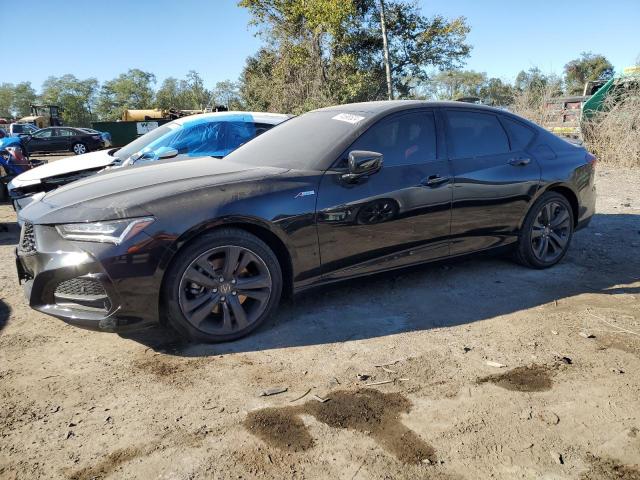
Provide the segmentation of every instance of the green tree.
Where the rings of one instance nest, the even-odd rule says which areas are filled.
[[[513,104],[515,93],[514,88],[511,84],[503,82],[501,79],[495,78],[489,78],[481,88],[479,97],[480,96],[486,104],[497,106],[507,106]]]
[[[10,83],[2,83],[0,86],[0,116],[7,119],[13,117],[12,109],[14,93],[14,85]]]
[[[94,78],[80,80],[73,75],[68,74],[60,77],[51,76],[47,78],[43,84],[40,96],[42,103],[58,105],[64,109],[63,114],[63,120],[66,125],[77,126],[89,126],[93,119],[93,111],[98,90],[98,81]]]
[[[156,93],[155,100],[155,106],[160,109],[179,108],[179,100],[181,92],[179,82],[175,77],[169,77],[165,79]]]
[[[559,77],[553,74],[545,74],[537,67],[533,67],[526,71],[522,71],[517,74],[515,81],[514,86],[517,91],[530,93],[534,96],[557,96],[563,94],[562,81]]]
[[[241,78],[241,92],[248,108],[298,113],[309,109],[334,103],[381,99],[386,97],[386,82],[383,58],[383,49],[378,0],[318,0],[311,2],[304,0],[241,0],[240,5],[249,9],[254,23],[262,27],[261,32],[267,43],[257,54],[249,58]],[[423,16],[415,4],[399,0],[388,0],[386,4],[386,22],[389,44],[393,89],[401,97],[410,96],[413,84],[428,79],[428,73],[432,68],[449,69],[458,67],[469,54],[470,47],[464,42],[469,29],[464,18],[448,20],[441,16],[429,17]]]
[[[434,76],[427,84],[427,90],[423,96],[436,99],[453,100],[463,97],[477,97],[484,103],[489,105],[502,106],[510,105],[513,101],[514,97],[514,90],[513,86],[497,78],[489,78],[486,73],[481,72],[458,70],[442,71]]]
[[[173,77],[169,77],[163,81],[161,86],[156,93],[155,100],[155,104],[157,108],[167,109],[172,108],[176,109],[197,110],[205,109],[211,98],[211,92],[204,87],[204,81],[196,71],[189,71],[185,79],[179,80]]]
[[[465,41],[470,30],[463,16],[450,20],[440,15],[429,17],[423,16],[417,5],[399,1],[386,3],[387,26],[391,63],[391,72],[395,91],[402,97],[410,96],[411,85],[408,79],[425,81],[429,79],[429,73],[434,67],[444,71],[459,68],[469,55],[471,48]],[[379,15],[376,8],[369,26],[361,31],[361,35],[369,34],[371,43],[379,37]],[[375,63],[382,63],[380,56],[380,48],[374,48],[371,53]],[[380,45],[381,39],[376,41]]]
[[[577,95],[582,94],[584,90],[584,85],[589,81],[595,81],[600,80],[605,81],[611,79],[614,74],[614,68],[610,61],[603,55],[589,52],[582,52],[580,57],[569,62],[565,65],[564,70],[566,90],[568,94]]]
[[[244,108],[240,92],[240,87],[238,83],[230,80],[225,80],[216,83],[212,93],[212,107],[219,106],[223,106],[230,110],[241,110]]]
[[[154,104],[154,94],[153,85],[157,81],[154,74],[137,69],[130,69],[127,73],[123,73],[116,78],[106,82],[102,86],[98,95],[97,101],[96,110],[100,118],[104,120],[115,120],[121,117],[124,110],[129,109],[145,109],[152,108]]]
[[[211,96],[211,92],[204,87],[204,82],[200,75],[195,71],[192,70],[187,73],[186,79],[179,82],[179,97],[178,95],[179,108],[186,109],[204,109],[209,103]]]
[[[454,100],[463,97],[481,97],[481,90],[485,85],[487,81],[487,77],[486,73],[472,71],[456,70],[450,70],[441,72],[434,76],[429,83],[428,91],[432,98],[444,100]]]
[[[37,96],[30,82],[22,82],[17,84],[16,84],[13,90],[13,95],[12,110],[18,118],[30,115],[30,106],[35,103]]]

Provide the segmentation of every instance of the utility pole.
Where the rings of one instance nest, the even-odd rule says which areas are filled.
[[[382,33],[383,43],[383,54],[386,73],[387,91],[389,100],[393,100],[393,93],[389,55],[388,41],[386,28],[385,11],[384,0],[379,0],[380,10],[381,29]]]

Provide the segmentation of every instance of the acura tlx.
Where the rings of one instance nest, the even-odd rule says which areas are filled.
[[[326,283],[502,247],[512,251],[519,262],[531,268],[548,268],[566,255],[574,232],[588,224],[595,210],[594,158],[590,153],[509,112],[482,106],[451,102],[392,101],[343,105],[313,111],[284,123],[240,147],[220,162],[197,158],[180,162],[162,162],[99,174],[54,190],[21,211],[24,223],[17,252],[17,270],[31,307],[75,325],[96,330],[120,332],[166,323],[190,339],[210,342],[232,340],[253,331],[273,312],[282,296]]]

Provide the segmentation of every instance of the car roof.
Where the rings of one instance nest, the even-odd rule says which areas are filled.
[[[173,121],[173,123],[180,125],[193,122],[204,121],[212,119],[220,119],[248,121],[252,121],[258,123],[263,123],[276,125],[292,117],[291,115],[263,112],[237,111],[226,111],[224,112],[215,112],[185,116]]]
[[[544,130],[540,126],[529,120],[504,109],[478,104],[456,101],[438,101],[416,100],[388,100],[382,101],[363,102],[332,106],[314,110],[318,112],[324,111],[342,113],[359,114],[368,117],[368,125],[389,114],[396,112],[406,111],[419,108],[439,108],[473,110],[488,113],[499,114],[510,117],[528,125],[533,128],[539,130]]]
[[[332,111],[349,113],[354,112],[359,112],[372,114],[389,113],[401,110],[415,108],[438,107],[455,108],[474,109],[491,111],[496,112],[504,112],[502,110],[484,105],[473,104],[465,102],[451,101],[404,100],[385,100],[381,101],[363,102],[332,106],[319,109],[316,111]]]

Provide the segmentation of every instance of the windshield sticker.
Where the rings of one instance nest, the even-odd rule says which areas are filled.
[[[334,120],[343,121],[351,124],[355,124],[359,122],[365,118],[365,117],[352,114],[345,113],[341,113],[331,118]]]

